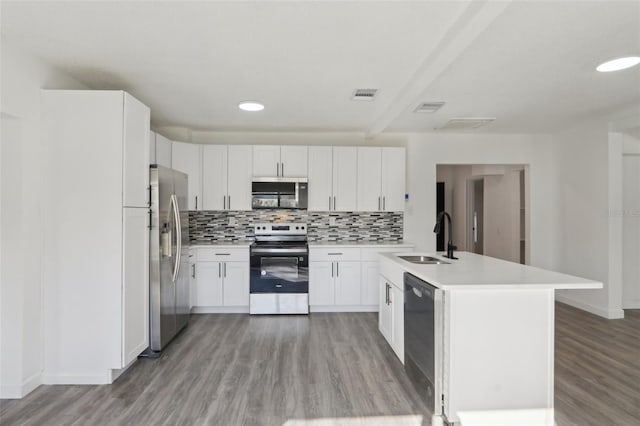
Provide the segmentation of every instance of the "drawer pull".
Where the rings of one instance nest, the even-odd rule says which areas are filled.
[[[228,253],[217,253],[214,255],[219,256],[228,256],[232,254]]]
[[[328,253],[328,255],[343,255],[343,253]]]

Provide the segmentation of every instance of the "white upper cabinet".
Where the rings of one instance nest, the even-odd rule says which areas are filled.
[[[156,164],[156,133],[150,130],[149,135],[149,164]]]
[[[250,145],[228,145],[228,166],[227,209],[232,210],[251,210],[251,188],[252,166],[252,150]]]
[[[280,176],[285,177],[308,177],[308,146],[281,146],[280,157]]]
[[[172,142],[168,139],[160,134],[156,133],[155,142],[155,163],[162,166],[170,168],[172,167]]]
[[[188,210],[202,210],[201,181],[201,145],[188,143],[176,142],[172,143],[171,167],[188,175]]]
[[[386,147],[382,149],[382,186],[383,210],[399,212],[404,211],[406,186],[405,188],[406,176],[406,152],[405,148],[399,147]]]
[[[332,185],[333,189],[332,210],[337,211],[356,211],[357,191],[357,148],[353,147],[333,147],[333,181]]]
[[[203,210],[251,210],[252,147],[248,145],[204,145],[202,149],[202,162],[203,170],[202,174],[203,204]]]
[[[332,183],[333,177],[332,173],[333,161],[333,148],[329,146],[310,146],[308,149],[308,181],[309,185],[308,190],[308,211],[330,211],[333,195],[333,188]]]
[[[405,180],[405,148],[399,147],[358,147],[358,182],[357,211],[404,211]]]
[[[148,190],[149,182],[148,162],[149,156],[149,126],[150,112],[149,108],[127,93],[124,93],[124,112],[123,135],[124,162],[123,169],[123,207],[149,207],[149,194]]]
[[[358,147],[358,163],[357,168],[358,172],[357,183],[357,211],[378,211],[382,210],[382,200],[381,189],[382,169],[381,171],[382,153],[381,148],[375,147]]]
[[[307,146],[289,146],[267,145],[257,145],[253,147],[253,158],[257,160],[253,164],[253,177],[307,177]]]
[[[253,164],[253,177],[269,177],[280,176],[280,146],[266,145],[257,145],[253,147],[253,158],[257,160]]]
[[[309,146],[308,151],[308,180],[309,184],[308,203],[308,211],[354,211],[356,207],[356,192],[357,148],[351,147]]]
[[[227,162],[228,164],[227,156],[228,150],[226,145],[206,145],[202,147],[202,156],[203,210],[221,210],[226,209],[227,195]]]

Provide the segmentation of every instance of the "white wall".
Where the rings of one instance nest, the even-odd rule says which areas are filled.
[[[530,261],[532,265],[556,270],[554,239],[557,215],[554,208],[553,185],[555,172],[552,161],[551,138],[544,135],[513,135],[432,133],[410,135],[407,148],[407,189],[409,196],[405,212],[405,240],[414,244],[418,250],[431,251],[435,250],[435,235],[432,231],[435,218],[436,164],[509,164],[530,165],[530,205],[532,210],[530,218],[531,240],[530,244],[531,252]]]
[[[60,71],[27,54],[22,53],[3,38],[1,44],[1,108],[3,125],[8,120],[12,120],[14,130],[2,131],[1,162],[2,187],[1,202],[2,206],[0,268],[0,297],[3,310],[0,319],[0,352],[2,356],[0,368],[0,398],[20,398],[40,384],[43,363],[42,252],[44,230],[42,224],[46,209],[39,201],[41,195],[39,191],[43,180],[42,166],[47,159],[41,156],[40,125],[40,88],[87,88]]]

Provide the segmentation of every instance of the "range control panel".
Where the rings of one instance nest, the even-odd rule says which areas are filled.
[[[261,223],[254,225],[254,229],[255,235],[307,235],[307,223]]]

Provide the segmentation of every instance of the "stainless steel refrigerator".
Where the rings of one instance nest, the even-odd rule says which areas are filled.
[[[150,351],[159,352],[187,325],[190,313],[189,283],[188,268],[189,263],[188,256],[189,235],[188,216],[188,176],[181,172],[158,165],[150,165],[151,216],[150,247]]]

